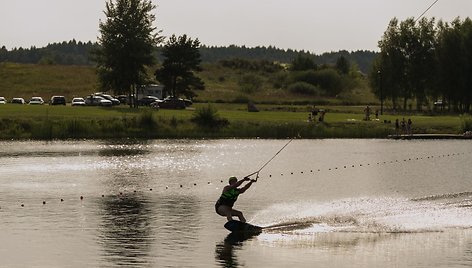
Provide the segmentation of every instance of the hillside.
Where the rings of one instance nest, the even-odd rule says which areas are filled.
[[[97,85],[97,79],[94,68],[90,66],[42,65],[33,64],[0,63],[0,95],[10,100],[14,97],[22,97],[27,101],[33,96],[41,96],[45,101],[49,100],[52,95],[62,95],[66,96],[68,100],[76,96],[84,96],[96,91]]]
[[[307,104],[311,103],[316,104],[355,104],[372,103],[376,101],[367,85],[365,79],[360,78],[357,86],[349,92],[345,92],[334,98],[311,96],[293,93],[285,89],[274,86],[274,81],[284,73],[273,73],[261,71],[255,72],[248,70],[235,69],[223,66],[217,63],[204,63],[202,72],[198,74],[206,84],[206,90],[196,92],[197,96],[193,101],[202,102],[228,102],[245,103],[249,100],[259,103]],[[78,96],[82,97],[98,91],[97,79],[94,67],[90,66],[58,65],[0,63],[0,96],[4,96],[9,100],[14,97],[22,97],[27,101],[33,96],[39,96],[48,101],[52,95],[64,95],[69,101],[74,97]],[[241,91],[240,79],[248,73],[255,75],[261,80],[260,88],[252,92]]]

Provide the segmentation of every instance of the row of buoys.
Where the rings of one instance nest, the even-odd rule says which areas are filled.
[[[47,203],[44,199],[42,202],[43,205],[46,205]],[[62,197],[60,200],[60,202],[64,202],[65,201]],[[25,207],[25,204],[23,203],[19,206],[24,207]],[[80,196],[80,200],[82,200],[85,198],[82,196]],[[104,196],[103,194],[102,197]]]
[[[388,164],[395,163],[411,161],[415,160],[432,159],[436,157],[437,158],[455,156],[459,155],[463,155],[466,153],[454,153],[450,154],[447,154],[435,156],[418,157],[399,160],[394,160],[386,161],[376,162],[376,165]],[[354,167],[372,166],[370,165],[372,164],[368,163],[367,164],[345,165],[344,164],[343,169],[347,169],[349,167],[356,168]],[[326,170],[331,171],[340,169],[342,168],[335,167],[333,168],[329,168]],[[321,169],[317,169],[316,172],[320,172],[323,170]],[[290,175],[294,175],[295,173],[290,171]],[[313,173],[314,171],[313,169],[308,172]],[[304,171],[300,171],[300,174],[304,174]],[[281,173],[280,176],[284,176],[284,173]],[[269,177],[272,177],[272,174],[269,174]]]
[[[376,162],[375,165],[380,165],[384,164],[404,162],[416,160],[430,159],[437,158],[455,156],[459,155],[463,155],[466,153],[453,153],[451,154],[446,154],[435,156],[418,157],[399,160],[395,160],[385,161]],[[366,164],[358,164],[344,165],[341,167],[328,168],[327,170],[330,171],[343,169],[360,167],[367,166],[371,166],[371,162]],[[322,169],[311,169],[305,173],[313,173],[316,171],[321,173]],[[123,192],[119,192],[116,196],[124,196],[128,193]],[[184,188],[184,184],[179,184],[178,188]],[[84,197],[82,194],[79,199],[84,201]],[[212,185],[212,182],[208,181],[206,185]],[[148,188],[148,191],[152,192],[154,188]],[[45,205],[48,203],[44,200],[41,204]],[[226,183],[226,180],[220,180],[221,183]],[[198,183],[192,183],[193,186],[196,187]],[[59,202],[63,202],[65,201],[62,197]],[[306,171],[300,171],[300,174],[304,174]],[[290,175],[295,175],[295,172],[290,172]],[[165,186],[165,189],[168,190],[170,186]],[[25,207],[24,202],[19,206]],[[273,177],[273,175],[269,173],[268,177]],[[137,190],[133,190],[133,193],[137,193]],[[103,193],[100,197],[106,197]],[[284,176],[284,172],[279,175]]]

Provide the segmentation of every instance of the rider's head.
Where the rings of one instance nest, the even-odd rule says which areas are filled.
[[[229,184],[232,185],[237,182],[237,178],[235,176],[231,176],[229,179]]]

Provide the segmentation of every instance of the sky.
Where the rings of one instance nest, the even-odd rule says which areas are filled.
[[[391,19],[395,17],[401,20],[419,16],[436,0],[266,0],[151,0],[157,6],[154,11],[156,18],[155,25],[162,35],[167,37],[173,34],[180,35],[186,34],[193,39],[198,38],[203,45],[214,46],[243,45],[247,47],[264,46],[272,46],[283,49],[303,50],[318,54],[334,51],[345,50],[351,51],[362,50],[378,51],[377,45]],[[32,46],[42,47],[50,43],[73,40],[97,42],[99,21],[104,19],[105,0],[0,0],[0,45],[10,49],[17,47],[28,48]],[[439,0],[424,16],[450,21],[457,17],[463,18],[472,17],[472,0]]]

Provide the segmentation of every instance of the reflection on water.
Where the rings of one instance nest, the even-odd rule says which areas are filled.
[[[106,259],[112,263],[119,265],[136,265],[140,263],[144,264],[149,262],[148,258],[152,245],[155,243],[153,233],[154,233],[152,217],[154,208],[150,200],[142,196],[134,195],[129,195],[125,196],[118,196],[102,197],[100,207],[101,211],[99,213],[102,218],[102,222],[99,227],[100,235],[98,238],[98,242],[103,245]]]
[[[243,234],[231,233],[221,242],[216,245],[215,254],[216,261],[221,265],[219,266],[226,268],[230,268],[241,267],[240,263],[237,258],[235,251],[242,248],[244,241],[248,240],[258,235],[253,234]]]

